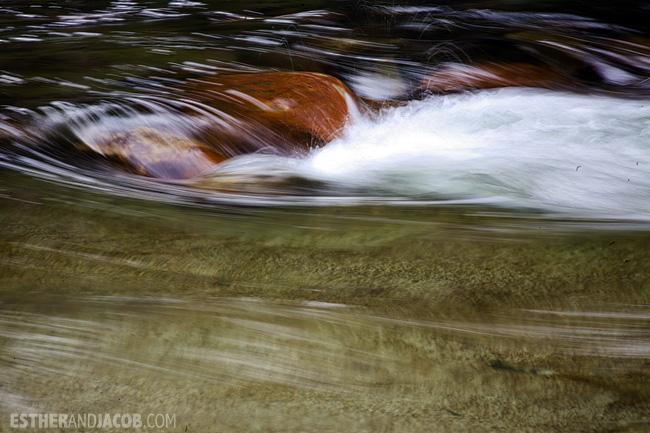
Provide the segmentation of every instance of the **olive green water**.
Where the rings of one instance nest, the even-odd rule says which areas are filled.
[[[12,413],[174,414],[174,425],[149,431],[243,432],[418,432],[559,431],[638,432],[650,430],[650,255],[648,234],[631,225],[558,221],[528,216],[523,224],[516,215],[472,208],[361,208],[261,209],[208,211],[91,195],[11,175],[12,191],[4,190],[1,203],[0,404],[2,430],[7,430]],[[125,431],[108,427],[96,431]]]

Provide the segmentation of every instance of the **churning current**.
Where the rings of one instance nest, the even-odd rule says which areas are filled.
[[[650,203],[645,199],[650,193],[650,106],[644,102],[601,97],[518,89],[502,89],[475,94],[434,97],[385,112],[378,120],[364,119],[348,129],[345,137],[313,152],[301,165],[302,172],[339,184],[412,196],[434,194],[442,197],[492,201],[508,205],[574,212],[590,211],[603,214],[644,218],[650,217]]]
[[[481,10],[468,5],[350,5],[342,1],[274,6],[253,3],[242,9],[205,2],[99,2],[98,6],[58,4],[7,5],[3,10],[2,48],[10,61],[0,75],[2,103],[0,167],[77,188],[166,201],[209,201],[256,204],[463,203],[551,212],[577,217],[650,220],[650,107],[647,100],[650,51],[643,36],[645,22],[628,14],[609,14],[586,5],[566,14],[562,1],[536,12],[523,2],[518,9],[497,2]],[[266,151],[233,157],[199,178],[188,181],[159,181],[93,165],[75,146],[79,142],[92,147],[92,128],[115,125],[146,126],[185,137],[207,120],[183,112],[172,89],[190,78],[286,70],[311,70],[333,75],[345,82],[357,96],[373,102],[376,108],[354,116],[341,137],[299,155],[284,155]],[[554,90],[537,88],[531,74],[503,83],[429,92],[414,91],[423,80],[449,68],[511,65],[535,75],[547,69],[558,77],[539,77],[538,82],[558,81]]]

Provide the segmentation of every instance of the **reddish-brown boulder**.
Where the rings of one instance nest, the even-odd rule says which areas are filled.
[[[81,132],[80,137],[89,148],[136,174],[164,179],[185,179],[201,175],[229,157],[264,150],[282,153],[303,152],[339,137],[352,115],[361,109],[361,103],[343,83],[333,77],[317,73],[261,73],[220,76],[195,80],[179,88],[185,94],[176,102],[194,116],[201,116],[191,137],[183,136],[157,129],[141,126],[119,131],[96,127]]]
[[[219,122],[211,132],[213,140],[206,140],[216,145],[218,152],[225,143],[224,156],[232,156],[269,146],[280,151],[298,151],[321,145],[339,137],[353,115],[362,109],[361,103],[345,84],[333,77],[325,74],[304,72],[270,73],[227,75],[195,80],[183,88],[191,100],[207,105],[217,110],[216,117],[220,114],[232,128],[224,128],[223,122]],[[219,135],[225,133],[227,140],[219,139]],[[239,147],[232,148],[232,143],[237,143]]]
[[[471,89],[479,89],[505,87],[531,87],[551,89],[561,89],[571,82],[569,78],[551,68],[527,63],[513,63],[509,64],[493,63],[482,63],[484,64],[467,65],[455,64],[444,67],[425,77],[415,89],[415,93],[448,93]]]

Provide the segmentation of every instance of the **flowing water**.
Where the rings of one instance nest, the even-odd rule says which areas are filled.
[[[12,422],[12,414],[168,414],[175,423],[150,431],[241,432],[650,432],[650,7],[644,2],[488,1],[396,2],[290,1],[30,1],[0,3],[0,431],[41,431],[45,428]],[[233,157],[196,179],[161,180],[130,173],[97,153],[98,132],[147,127],[186,138],[224,119],[186,89],[185,84],[215,76],[288,71],[322,72],[343,80],[368,108],[353,116],[340,138],[295,154],[267,147],[262,133],[258,151]],[[424,89],[449,71],[467,82],[490,74],[485,65],[528,71],[522,87]],[[125,431],[115,424],[90,431]],[[83,425],[61,431],[88,431]]]

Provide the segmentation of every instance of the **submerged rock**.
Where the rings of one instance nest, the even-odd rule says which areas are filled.
[[[532,87],[550,89],[560,89],[566,87],[571,81],[568,77],[548,67],[526,63],[486,63],[482,64],[468,65],[454,64],[448,65],[426,76],[417,86],[414,90],[414,95],[420,95],[424,93],[448,93],[472,89],[480,89],[504,87]]]
[[[124,166],[127,170],[140,175],[164,179],[185,179],[195,177],[204,173],[225,159],[206,144],[194,139],[173,134],[148,127],[139,127],[129,130],[118,132],[98,127],[85,132],[86,142],[93,150],[101,154],[110,160]]]
[[[200,117],[192,129],[190,136],[170,128],[143,126],[120,129],[97,127],[88,128],[79,134],[82,141],[91,149],[136,174],[163,179],[187,179],[203,174],[229,157],[257,152],[288,154],[303,152],[339,137],[351,118],[362,109],[362,104],[344,83],[333,77],[317,73],[260,73],[222,76],[193,81],[181,87],[185,97],[178,100],[178,105],[194,118]]]

